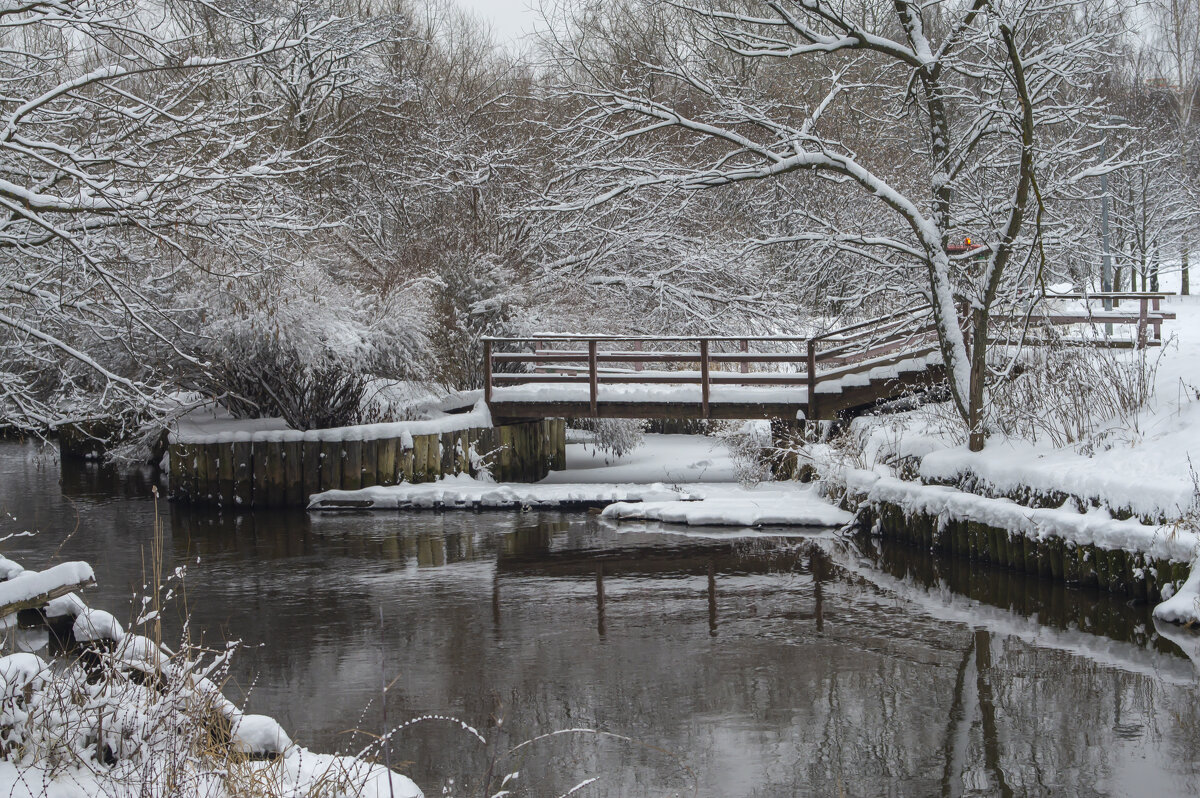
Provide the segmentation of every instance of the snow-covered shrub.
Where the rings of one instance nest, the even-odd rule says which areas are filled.
[[[1106,439],[1122,433],[1137,434],[1139,415],[1151,399],[1159,360],[1168,343],[1155,351],[1144,348],[1134,350],[1065,342],[1054,337],[1045,345],[1027,347],[1010,376],[997,380],[991,388],[991,423],[1004,434],[1033,441],[1045,438],[1057,447],[1074,446],[1084,453],[1090,453]]]
[[[401,379],[420,371],[427,342],[423,334],[424,316],[410,296],[369,296],[330,276],[321,268],[303,261],[262,276],[223,284],[215,289],[198,292],[206,307],[201,328],[201,352],[209,363],[199,385],[238,417],[282,417],[297,430],[349,425],[375,419],[364,417],[370,387],[376,378]]]
[[[592,442],[597,449],[608,453],[618,458],[640,447],[644,440],[644,421],[639,419],[576,419],[570,423],[572,428],[592,433]]]
[[[717,431],[716,437],[724,443],[733,461],[737,480],[743,487],[750,487],[770,478],[772,457],[774,449],[770,426],[769,422],[747,421],[739,425],[732,425]]]
[[[472,253],[463,258],[463,262],[448,263],[440,274],[434,293],[434,323],[438,328],[431,341],[438,364],[439,376],[447,387],[455,389],[479,389],[483,384],[482,351],[481,338],[485,336],[501,336],[512,333],[515,313],[522,301],[513,272],[487,253]]]

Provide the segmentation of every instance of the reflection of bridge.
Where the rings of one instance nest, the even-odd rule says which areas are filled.
[[[678,337],[547,335],[484,339],[485,398],[497,423],[557,417],[628,418],[746,418],[830,420],[858,413],[877,404],[940,385],[945,374],[929,305],[924,305],[812,336],[690,336]],[[1146,346],[1161,342],[1161,322],[1175,317],[1159,308],[1164,294],[1151,293],[1054,295],[1055,307],[1017,318],[1016,328],[1105,325],[1105,332],[1084,339],[1105,345]],[[1108,335],[1113,324],[1134,327],[1134,334],[1123,342]],[[1138,303],[1135,311],[1112,306],[1123,300]],[[1088,302],[1101,298],[1107,309],[1093,309]],[[1027,337],[1030,343],[1045,342],[1045,336]],[[1013,336],[997,336],[1001,343]]]

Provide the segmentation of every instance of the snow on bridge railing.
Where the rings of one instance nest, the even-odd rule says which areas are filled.
[[[484,338],[485,400],[491,404],[494,389],[521,384],[587,384],[589,412],[596,414],[601,384],[664,385],[700,385],[701,414],[709,418],[713,386],[767,386],[785,389],[790,403],[807,405],[811,416],[819,384],[861,372],[894,365],[900,361],[926,356],[937,348],[927,304],[815,335],[803,336],[693,336],[656,336],[556,334]],[[723,364],[736,367],[736,371],[722,370]],[[659,367],[652,371],[645,368],[648,363]]]
[[[1105,336],[1099,342],[1113,343],[1109,340],[1112,325],[1130,325],[1135,327],[1136,334],[1134,345],[1139,348],[1161,344],[1161,326],[1163,321],[1176,319],[1175,313],[1161,311],[1161,301],[1174,294],[1159,292],[1074,292],[1070,293],[1046,293],[1043,300],[1077,302],[1082,303],[1083,307],[1075,309],[1048,309],[1044,312],[1029,314],[1026,318],[1031,322],[1040,322],[1054,326],[1096,324],[1105,324]],[[1137,301],[1137,312],[1117,310],[1121,301]],[[1091,305],[1092,300],[1099,300],[1104,304],[1102,309],[1093,312]],[[1152,329],[1153,336],[1148,335]]]

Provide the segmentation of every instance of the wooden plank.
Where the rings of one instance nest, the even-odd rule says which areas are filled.
[[[469,448],[470,444],[468,430],[461,430],[457,436],[455,458],[456,456],[455,474],[469,474],[470,470],[470,465]]]
[[[597,372],[598,384],[641,384],[694,385],[703,383],[703,375],[694,372],[620,373],[612,374]],[[734,372],[710,372],[709,382],[713,384],[746,385],[805,385],[806,376],[801,372],[781,373],[757,372],[745,375]],[[496,375],[496,382],[519,384],[532,383],[561,383],[583,385],[588,379],[588,375],[518,374]],[[496,385],[500,389],[506,386]]]
[[[492,341],[484,339],[484,396],[485,402],[490,404],[492,395],[492,382],[493,362]]]
[[[395,438],[388,438],[379,441],[377,449],[377,461],[376,472],[379,485],[390,486],[397,484],[397,466],[396,459],[400,441]]]
[[[306,497],[322,491],[321,482],[321,443],[317,440],[305,440],[302,444],[302,479],[303,491]]]
[[[360,481],[361,487],[372,487],[380,484],[378,474],[378,439],[362,440],[361,457],[361,476]]]
[[[190,498],[187,482],[187,444],[170,444],[169,449],[168,494],[171,499],[187,502]]]
[[[356,490],[362,487],[362,440],[342,441],[342,490]]]
[[[255,508],[268,506],[268,497],[269,493],[268,482],[267,453],[269,443],[265,441],[255,441],[252,445],[252,475],[253,483],[251,506]]]
[[[516,402],[494,401],[491,409],[493,420],[498,426],[546,417],[579,418],[697,419],[702,410],[699,402],[599,402],[594,415],[589,403],[585,401],[571,402]],[[737,403],[715,402],[710,405],[710,417],[717,419],[752,419],[795,418],[797,411],[806,411],[806,400],[794,402],[755,402]]]
[[[215,444],[217,456],[218,484],[218,499],[221,506],[227,508],[235,505],[235,454],[233,442]]]
[[[597,363],[634,363],[637,371],[644,363],[696,363],[700,360],[695,352],[640,352],[634,351],[597,352]],[[539,353],[505,353],[492,355],[495,362],[542,364],[564,363],[569,364],[577,363],[581,369],[585,369],[589,354],[585,351],[571,352],[552,351]],[[804,363],[804,353],[717,353],[711,353],[710,362],[746,363]],[[500,378],[502,374],[494,374],[493,378]]]
[[[206,502],[210,504],[219,504],[220,498],[219,451],[219,444],[205,444],[201,446],[203,452],[205,483],[202,494]]]
[[[419,483],[427,481],[431,478],[427,471],[428,452],[431,444],[431,435],[415,435],[413,439],[413,463],[410,482]]]
[[[890,356],[877,358],[857,363],[840,368],[818,373],[816,378],[818,384],[842,378],[849,375],[860,374],[875,369],[894,365],[928,356],[939,349],[935,343],[918,349],[899,353]]]
[[[439,474],[443,476],[453,474],[455,465],[455,451],[457,438],[457,434],[453,432],[443,432],[440,437],[440,451]]]
[[[39,609],[51,601],[95,584],[95,579],[86,580],[88,581],[58,585],[34,596],[5,604],[0,606],[0,618],[28,609]]]
[[[397,458],[397,483],[404,482],[412,484],[416,480],[415,473],[415,437],[413,437],[413,446],[402,447],[398,449]]]
[[[282,442],[273,441],[266,444],[267,493],[266,498],[266,507],[279,507],[284,505],[286,492]]]
[[[283,505],[291,507],[302,507],[307,505],[308,494],[304,483],[303,457],[304,447],[302,441],[287,441],[282,444],[282,450],[284,473],[284,484]]]
[[[817,342],[810,339],[807,343],[807,371],[806,375],[807,397],[807,404],[805,418],[816,418],[819,405],[819,401],[816,390],[816,372]]]
[[[253,496],[253,446],[250,441],[240,441],[234,443],[233,451],[234,461],[234,505],[240,509],[248,509],[252,506]]]
[[[597,405],[598,397],[597,354],[597,344],[594,340],[589,342],[589,377],[590,407],[594,414]]]
[[[321,441],[320,446],[320,458],[321,491],[338,490],[342,489],[342,443],[338,441]]]

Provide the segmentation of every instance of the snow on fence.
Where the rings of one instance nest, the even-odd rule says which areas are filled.
[[[554,419],[492,427],[473,413],[434,421],[371,425],[304,432],[288,430],[172,437],[169,447],[170,496],[182,502],[239,508],[305,507],[311,495],[327,491],[434,481],[448,475],[489,473],[497,481],[532,482],[544,478],[550,470],[565,468],[565,421]]]

